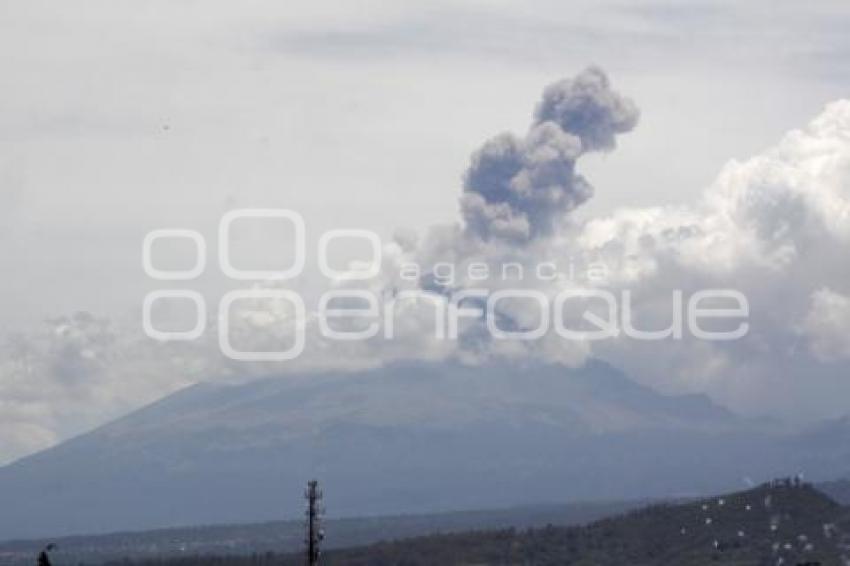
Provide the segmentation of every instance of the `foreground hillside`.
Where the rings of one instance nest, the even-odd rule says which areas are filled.
[[[724,564],[741,566],[819,564],[825,566],[846,566],[850,553],[850,518],[847,510],[812,487],[791,482],[782,482],[739,493],[681,504],[657,505],[582,527],[549,527],[521,531],[515,529],[440,535],[381,543],[358,548],[328,551],[323,559],[323,565],[369,566],[400,565],[421,566],[530,564],[539,566],[571,564],[578,566],[694,566]],[[188,558],[157,563],[172,566],[214,565],[219,566],[245,566],[257,564],[301,565],[301,556],[264,555],[250,558]]]
[[[202,526],[57,538],[50,540],[59,547],[53,554],[55,564],[93,564],[126,559],[137,561],[150,558],[163,559],[180,556],[242,555],[297,552],[303,547],[304,520],[295,520],[233,525]],[[451,513],[326,519],[324,524],[328,534],[323,545],[326,549],[368,545],[382,540],[408,538],[432,534],[481,530],[542,527],[548,524],[565,526],[583,524],[643,506],[647,503],[634,501],[536,505],[502,509],[456,512]],[[0,566],[29,566],[46,543],[43,539],[0,542]]]

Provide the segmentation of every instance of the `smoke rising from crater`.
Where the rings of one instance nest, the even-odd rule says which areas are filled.
[[[514,243],[525,243],[551,234],[563,216],[589,199],[594,189],[575,169],[576,160],[585,152],[610,150],[615,147],[617,134],[629,131],[637,124],[639,112],[634,103],[613,90],[605,73],[600,68],[590,67],[572,79],[565,79],[545,87],[542,100],[537,106],[534,121],[524,138],[505,132],[487,141],[472,157],[472,162],[465,176],[461,207],[467,234],[483,240],[500,239]]]

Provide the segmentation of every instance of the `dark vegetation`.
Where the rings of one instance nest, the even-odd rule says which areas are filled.
[[[265,555],[270,552],[280,555],[298,551],[303,547],[304,525],[302,519],[259,523],[173,528],[146,531],[67,537],[51,539],[59,545],[54,555],[56,566],[81,563],[94,564],[117,560],[143,561],[148,558],[161,559],[187,555],[196,556],[220,555],[235,556]],[[583,524],[644,506],[646,502],[632,501],[532,505],[509,508],[445,513],[327,519],[323,521],[328,535],[322,547],[331,548],[362,546],[383,540],[402,539],[437,533],[463,532],[474,530],[495,530],[513,527],[524,529],[552,524],[562,526]],[[0,543],[0,566],[31,566],[33,558],[44,545],[45,540],[23,540]]]
[[[550,526],[523,530],[511,529],[436,535],[384,542],[356,548],[330,550],[323,556],[322,565],[377,566],[517,565],[636,566],[662,565],[691,566],[719,564],[736,565],[825,565],[844,566],[850,554],[850,511],[811,486],[787,479],[739,493],[680,504],[655,505],[583,526],[563,527]],[[138,566],[292,566],[304,564],[301,556],[266,553],[239,557],[188,557],[140,562]]]

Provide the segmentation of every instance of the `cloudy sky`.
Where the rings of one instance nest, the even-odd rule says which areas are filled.
[[[850,102],[835,102],[850,97],[850,11],[844,2],[427,2],[320,2],[104,1],[0,1],[0,266],[0,332],[4,341],[0,373],[0,463],[57,442],[202,378],[245,371],[207,353],[207,345],[158,345],[139,337],[141,298],[156,286],[141,270],[141,241],[154,228],[185,227],[201,231],[213,243],[220,215],[237,207],[280,207],[298,210],[306,219],[311,243],[329,227],[364,227],[391,241],[400,228],[419,233],[419,244],[393,247],[397,255],[431,262],[448,250],[462,261],[519,254],[525,259],[590,255],[622,267],[611,286],[632,289],[652,305],[672,286],[688,289],[718,283],[743,289],[753,301],[752,331],[747,340],[723,348],[688,342],[668,348],[616,342],[589,349],[547,343],[521,354],[578,364],[588,355],[609,359],[643,382],[668,392],[701,391],[742,413],[802,420],[850,414],[850,383],[842,366],[850,356],[850,267],[845,267],[850,239]],[[559,147],[594,191],[556,210],[568,220],[523,240],[496,233],[496,244],[472,245],[451,227],[478,219],[468,196],[475,170],[469,159],[503,131],[526,163],[536,147]],[[613,92],[633,102],[640,119],[617,130],[616,148],[588,152],[588,139],[573,147],[569,125],[535,133],[535,109],[546,86],[577,75],[592,64],[604,70]],[[407,340],[391,351],[373,344],[350,354],[366,364],[428,352],[438,359],[458,352],[423,348],[414,325]],[[228,285],[213,271],[193,284],[213,297]],[[304,287],[322,282],[308,274]]]

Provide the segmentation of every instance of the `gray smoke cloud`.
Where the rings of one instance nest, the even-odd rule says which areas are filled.
[[[464,178],[464,192],[461,198],[461,209],[468,234],[484,240],[501,239],[518,244],[551,234],[564,214],[576,208],[592,196],[594,188],[575,169],[576,160],[585,152],[611,150],[616,146],[615,134],[629,131],[637,124],[639,113],[634,103],[611,89],[609,80],[601,69],[592,66],[573,78],[556,82],[545,88],[542,101],[538,105],[529,132],[522,138],[510,133],[503,133],[486,142],[472,157],[472,162]]]

